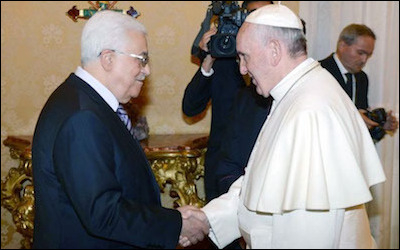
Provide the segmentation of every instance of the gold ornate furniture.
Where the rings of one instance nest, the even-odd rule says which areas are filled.
[[[179,197],[174,203],[174,207],[186,205],[192,205],[200,207],[204,205],[205,201],[199,197],[195,183],[200,177],[204,176],[204,156],[208,139],[207,135],[191,134],[187,135],[152,135],[147,139],[141,142],[147,157],[150,161],[151,167],[161,190],[163,192],[167,183],[171,184],[170,193],[171,197]]]
[[[177,198],[174,202],[174,207],[185,205],[194,205],[200,207],[204,205],[205,201],[199,197],[195,181],[204,175],[204,169],[203,165],[207,142],[208,138],[206,134],[187,134],[183,135],[152,135],[147,139],[141,142],[141,144],[147,156],[161,191],[165,192],[166,185],[170,183],[170,197]],[[10,149],[10,156],[20,162],[18,168],[11,168],[4,181],[1,182],[1,205],[7,209],[11,213],[18,232],[22,234],[24,238],[21,242],[23,248],[31,248],[33,235],[34,207],[34,193],[32,173],[31,150],[31,146],[32,136],[10,136],[2,143]]]
[[[22,248],[26,249],[31,247],[33,232],[33,227],[34,209],[33,205],[34,201],[34,195],[32,175],[31,152],[30,147],[31,141],[31,137],[25,136],[27,137],[9,137],[3,142],[5,146],[10,147],[10,154],[13,159],[19,160],[19,166],[16,168],[11,168],[4,181],[1,182],[1,205],[10,211],[18,232],[21,233],[24,238],[21,242]]]

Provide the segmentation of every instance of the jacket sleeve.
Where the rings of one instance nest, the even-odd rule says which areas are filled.
[[[357,86],[356,93],[356,106],[358,109],[362,109],[366,110],[370,108],[369,106],[368,99],[368,92],[369,84],[368,77],[364,72],[360,72],[360,73],[356,75]]]
[[[213,76],[207,77],[202,75],[200,68],[199,69],[194,76],[191,81],[186,88],[185,91],[182,104],[182,109],[185,115],[191,117],[199,114],[205,110],[211,98],[211,85]]]

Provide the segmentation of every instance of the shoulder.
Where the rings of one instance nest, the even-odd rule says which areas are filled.
[[[351,103],[350,100],[342,89],[340,85],[337,81],[325,68],[319,67],[311,74],[307,77],[302,80],[289,96],[293,100],[287,104],[289,104],[291,108],[297,111],[304,110],[322,111],[334,107],[339,106],[345,103]]]
[[[59,131],[56,131],[57,139],[67,141],[85,144],[87,143],[98,146],[101,144],[106,145],[106,144],[110,145],[113,144],[112,131],[108,122],[107,122],[95,112],[91,110],[76,110],[75,112],[70,114],[60,125]],[[84,142],[77,138],[85,138]]]
[[[326,58],[319,61],[322,67],[326,68],[330,68],[335,65],[336,65],[335,60],[333,58],[333,53]]]

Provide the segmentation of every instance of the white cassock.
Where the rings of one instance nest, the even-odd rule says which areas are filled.
[[[244,175],[235,182],[227,193],[211,201],[203,209],[209,220],[211,227],[209,237],[221,248],[243,235],[248,248],[372,248],[376,247],[369,228],[369,223],[364,204],[373,199],[368,187],[386,180],[383,169],[367,127],[353,103],[330,73],[321,67],[318,62],[309,58],[287,75],[270,93],[275,98],[270,115],[264,124],[257,139]]]

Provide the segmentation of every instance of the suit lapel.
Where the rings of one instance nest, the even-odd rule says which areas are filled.
[[[333,57],[333,54],[331,54],[331,55],[327,60],[328,66],[329,64],[330,71],[331,73],[342,86],[345,86],[345,81]]]

